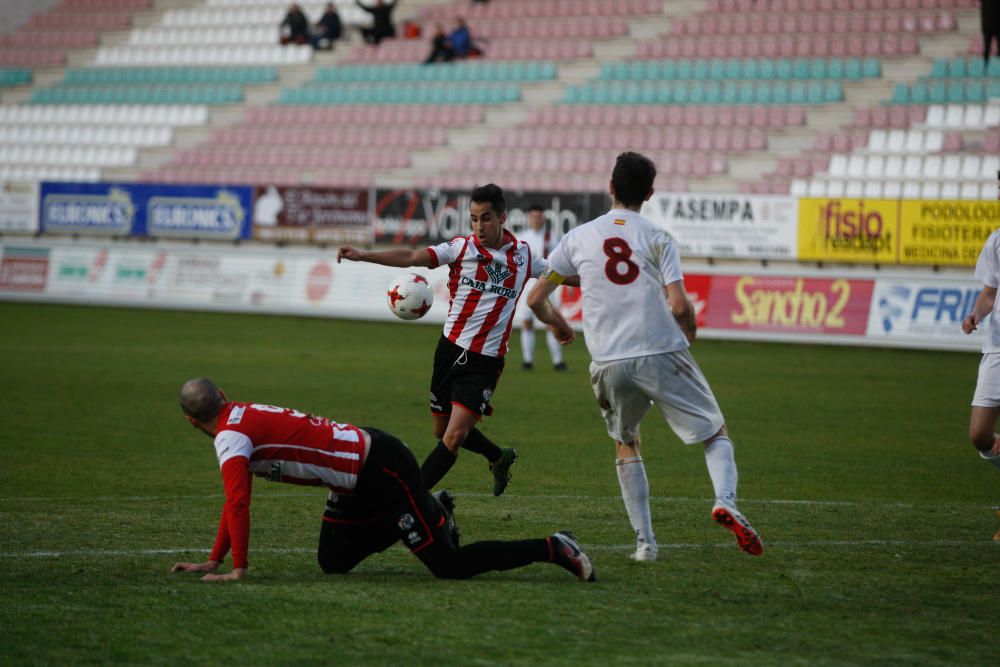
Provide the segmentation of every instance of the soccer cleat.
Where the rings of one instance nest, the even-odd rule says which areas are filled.
[[[493,475],[494,479],[493,496],[499,496],[502,494],[509,484],[511,479],[510,468],[516,461],[518,455],[515,449],[505,447],[501,449],[501,457],[495,461],[490,463],[489,467]]]
[[[643,542],[643,543],[638,544],[636,551],[630,555],[630,558],[638,562],[651,562],[657,560],[657,545],[652,543]]]
[[[525,361],[527,362],[523,362],[522,366],[523,370],[532,370],[533,368],[533,362],[529,362]]]
[[[717,523],[733,532],[740,548],[751,555],[760,555],[763,550],[762,541],[747,519],[732,506],[720,503],[714,506],[712,513],[712,519]]]
[[[559,362],[559,363],[553,365],[553,369],[558,372],[567,371],[568,369],[567,365],[563,362]]]
[[[445,518],[446,526],[450,535],[452,542],[455,547],[459,547],[460,533],[454,514],[454,509],[455,505],[454,494],[447,490],[442,490],[431,494]]]
[[[571,572],[583,581],[595,581],[596,577],[591,560],[582,550],[574,534],[567,531],[559,531],[550,537],[553,553],[553,562],[561,566]]]

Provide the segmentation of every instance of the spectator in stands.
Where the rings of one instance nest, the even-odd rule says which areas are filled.
[[[309,29],[309,23],[308,19],[298,4],[291,4],[288,9],[286,16],[280,27],[280,42],[282,45],[293,44],[306,44],[310,42]]]
[[[439,23],[436,25],[435,32],[432,42],[432,51],[423,64],[430,64],[436,62],[448,62],[454,59],[455,53],[451,43],[446,34],[443,25]]]
[[[456,58],[466,58],[472,55],[481,55],[481,51],[473,45],[470,31],[463,17],[456,18],[456,26],[449,36],[449,39]]]
[[[392,22],[392,13],[398,3],[398,0],[387,2],[383,0],[376,0],[376,4],[371,7],[362,4],[361,0],[355,0],[356,4],[364,11],[372,15],[373,23],[371,28],[362,28],[361,33],[366,43],[377,45],[385,38],[396,36],[395,27]]]
[[[988,66],[993,41],[997,41],[997,52],[1000,56],[1000,0],[980,0],[981,4],[981,26],[983,37],[983,52],[984,64]]]
[[[334,3],[328,2],[324,14],[316,24],[312,38],[312,42],[314,49],[321,50],[332,50],[335,41],[341,37],[343,32],[342,23]]]

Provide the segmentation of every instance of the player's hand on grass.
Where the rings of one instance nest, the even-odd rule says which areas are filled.
[[[220,561],[210,560],[204,563],[196,563],[178,562],[171,568],[170,572],[203,572],[210,573],[215,571],[220,565]]]
[[[209,582],[236,581],[244,579],[246,576],[247,570],[244,568],[234,568],[231,572],[223,574],[207,574],[201,578],[202,581]]]

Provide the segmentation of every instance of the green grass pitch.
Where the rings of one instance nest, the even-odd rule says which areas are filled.
[[[641,565],[628,560],[632,540],[613,467],[613,453],[589,389],[583,340],[568,349],[569,374],[553,373],[540,339],[534,372],[521,371],[517,335],[484,432],[521,453],[508,494],[494,499],[484,461],[465,452],[443,484],[456,492],[463,540],[541,536],[563,528],[574,530],[595,561],[598,582],[587,585],[546,564],[461,582],[437,581],[400,545],[369,559],[347,576],[325,576],[314,562],[323,491],[258,482],[255,487],[248,581],[213,585],[167,571],[176,560],[205,560],[214,536],[223,494],[211,442],[184,423],[175,400],[182,381],[202,374],[216,380],[234,398],[294,407],[352,423],[380,427],[405,439],[421,460],[433,445],[426,392],[438,327],[408,324],[0,303],[0,664],[599,665],[996,665],[996,623],[1000,590],[1000,544],[990,539],[1000,526],[993,508],[1000,499],[1000,471],[980,461],[965,438],[978,360],[975,354],[701,341],[693,348],[720,401],[736,444],[742,509],[762,534],[766,552],[758,559],[739,552],[729,533],[710,522],[711,489],[700,447],[683,447],[653,412],[642,427],[661,560]]]

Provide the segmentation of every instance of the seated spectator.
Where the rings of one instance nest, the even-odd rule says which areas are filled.
[[[324,14],[316,24],[312,38],[312,42],[314,49],[321,50],[332,50],[335,41],[342,36],[342,23],[336,8],[333,2],[328,2]]]
[[[482,56],[482,51],[473,44],[471,34],[467,25],[462,17],[456,18],[456,26],[449,36],[449,39],[456,58],[466,58],[472,56]]]
[[[371,28],[361,28],[362,38],[367,43],[375,45],[379,44],[383,39],[396,36],[395,27],[392,22],[391,15],[399,1],[386,2],[382,0],[376,0],[376,4],[372,8],[362,4],[361,0],[355,0],[356,4],[364,11],[372,15],[373,23]]]
[[[445,33],[443,25],[439,23],[436,27],[434,36],[432,40],[432,50],[424,64],[430,64],[436,62],[448,62],[454,59],[455,52],[450,41]]]
[[[309,22],[306,16],[298,4],[291,4],[288,10],[285,18],[280,27],[280,42],[282,45],[293,44],[306,44],[310,42],[309,33]]]

